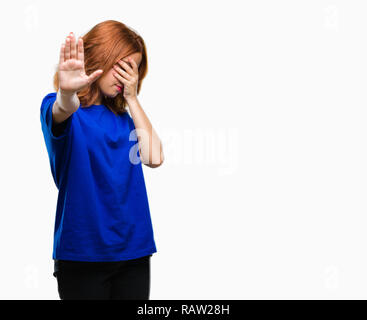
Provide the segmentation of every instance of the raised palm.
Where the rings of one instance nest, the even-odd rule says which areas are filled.
[[[84,54],[83,39],[80,37],[78,40],[78,44],[76,44],[74,35],[71,33],[67,37],[65,43],[62,44],[60,52],[60,59],[58,68],[59,84],[60,89],[65,92],[72,93],[78,92],[95,81],[103,72],[103,70],[98,70],[94,71],[91,75],[87,76],[85,72],[84,61]]]

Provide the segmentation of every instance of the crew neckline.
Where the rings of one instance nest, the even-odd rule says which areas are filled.
[[[114,112],[107,106],[103,104],[97,105],[98,104],[93,104],[88,107],[106,107],[104,108],[108,109],[108,111],[112,113],[116,116],[121,116],[126,113],[128,113],[128,111],[125,112],[121,114],[117,114]]]

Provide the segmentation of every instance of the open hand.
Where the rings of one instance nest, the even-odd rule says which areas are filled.
[[[123,95],[126,100],[137,97],[137,88],[139,76],[138,71],[138,67],[136,63],[131,57],[118,61],[119,66],[115,65],[113,66],[114,70],[113,74],[123,85]]]
[[[61,89],[64,93],[68,93],[72,94],[81,90],[95,81],[103,72],[103,70],[98,70],[94,71],[91,75],[87,76],[85,72],[84,59],[84,53],[83,40],[80,36],[76,45],[74,33],[73,35],[72,31],[67,37],[65,43],[62,44],[60,52],[60,57],[58,69],[59,83],[60,91]]]

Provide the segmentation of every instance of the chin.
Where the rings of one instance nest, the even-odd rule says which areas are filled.
[[[115,98],[118,94],[118,92],[114,92],[110,93],[104,95],[107,96],[109,98]]]

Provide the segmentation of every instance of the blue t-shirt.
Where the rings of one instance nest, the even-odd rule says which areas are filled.
[[[52,175],[58,191],[54,236],[53,259],[84,261],[117,261],[134,259],[157,252],[154,237],[147,194],[137,140],[134,123],[128,112],[116,116],[106,105],[92,105],[88,107],[81,107],[60,125],[64,128],[56,134],[57,125],[52,124],[52,107],[58,93],[54,92],[46,95],[42,102],[40,110],[41,125],[50,163]]]

